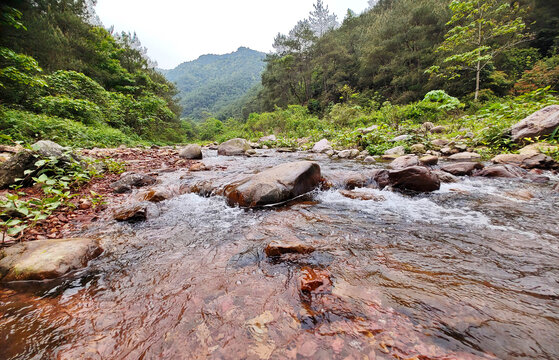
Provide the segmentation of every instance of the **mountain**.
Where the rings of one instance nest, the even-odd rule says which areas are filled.
[[[246,95],[248,91],[260,83],[261,75],[265,66],[264,59],[267,54],[244,47],[240,47],[236,52],[223,55],[204,55],[193,61],[185,62],[170,70],[159,70],[169,81],[176,83],[179,92],[179,102],[183,109],[182,116],[194,119],[202,119],[206,113],[217,115],[231,104],[237,102]]]

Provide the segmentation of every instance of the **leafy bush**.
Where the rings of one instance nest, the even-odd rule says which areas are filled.
[[[87,126],[79,122],[46,115],[40,115],[24,111],[7,109],[0,106],[0,129],[3,129],[3,134],[10,137],[14,141],[20,141],[24,143],[33,143],[42,139],[46,139],[54,141],[64,146],[83,147],[116,147],[122,144],[132,146],[145,143],[139,136],[132,134],[128,135],[117,129],[112,128],[106,125]],[[0,141],[9,142],[7,139],[0,139]]]
[[[103,118],[103,115],[99,106],[87,100],[70,98],[64,95],[59,96],[46,96],[39,99],[35,104],[35,108],[39,111],[45,114],[79,121],[87,125],[90,125],[102,122]]]
[[[514,86],[514,92],[517,94],[523,94],[540,88],[549,87],[553,90],[559,90],[559,54],[546,59],[538,61],[534,67],[530,70],[525,72],[522,77]]]

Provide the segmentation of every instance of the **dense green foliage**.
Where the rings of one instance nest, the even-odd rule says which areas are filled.
[[[17,115],[14,111],[29,111],[52,116],[52,122],[60,124],[61,119],[73,120],[93,129],[85,133],[106,132],[109,126],[117,130],[129,143],[142,139],[152,142],[179,142],[185,137],[178,115],[180,110],[173,98],[176,93],[174,86],[152,68],[137,37],[126,33],[113,35],[103,28],[90,23],[95,15],[86,0],[41,0],[37,1],[10,1],[2,8],[13,16],[1,22],[0,53],[0,103],[15,110],[10,111],[11,119],[1,119],[4,123],[33,116],[26,112]],[[42,136],[39,130],[33,137],[17,137],[25,141],[34,141]],[[1,127],[4,132],[19,131],[20,136],[27,132]],[[101,138],[92,142],[102,144]],[[67,142],[68,138],[60,140]]]
[[[421,99],[429,90],[442,89],[456,97],[466,97],[476,89],[476,76],[462,76],[452,81],[431,77],[425,71],[449,58],[449,53],[435,51],[445,40],[445,34],[454,27],[457,34],[468,34],[465,30],[470,28],[468,24],[460,24],[461,19],[451,22],[453,11],[448,0],[381,0],[370,10],[358,16],[349,12],[340,27],[319,36],[305,29],[300,21],[288,35],[281,35],[276,38],[276,51],[266,57],[267,66],[262,78],[263,88],[260,93],[258,105],[263,112],[273,110],[275,106],[284,107],[291,104],[307,105],[312,112],[321,114],[332,104],[344,101],[344,88],[359,93],[364,102],[373,97],[401,104]],[[508,93],[526,70],[530,70],[541,57],[552,55],[555,47],[559,44],[559,6],[548,1],[530,0],[520,1],[520,8],[515,3],[498,0],[491,0],[493,13],[484,14],[483,22],[482,45],[467,49],[466,43],[456,44],[455,54],[469,54],[482,60],[479,76],[486,89],[482,96],[489,92],[501,95]],[[466,0],[453,1],[455,14],[469,3],[479,3]],[[534,34],[532,41],[518,42],[527,38],[522,33],[524,27],[527,34]],[[466,70],[455,69],[457,75],[467,74]],[[475,18],[469,24],[481,24]],[[476,55],[476,50],[482,49],[481,57]]]
[[[179,90],[180,105],[183,109],[182,115],[188,118],[199,120],[212,115],[222,118],[229,116],[241,117],[243,110],[234,104],[243,97],[260,82],[260,76],[264,67],[264,53],[241,47],[234,53],[223,55],[204,55],[193,61],[183,63],[171,70],[160,70],[168,80],[174,82]]]

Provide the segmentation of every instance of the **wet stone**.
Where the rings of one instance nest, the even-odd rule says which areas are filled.
[[[427,155],[422,157],[419,159],[420,164],[425,165],[435,165],[438,163],[439,159],[437,156],[431,155]]]
[[[100,255],[103,251],[97,239],[79,238],[68,238],[70,239],[43,240],[20,243],[0,251],[0,278],[2,282],[21,280],[36,280],[53,279],[61,276],[73,270],[79,269],[87,266],[88,261]]]
[[[147,205],[143,204],[132,204],[130,205],[125,205],[115,210],[113,214],[113,218],[118,221],[125,222],[129,222],[131,223],[145,221],[147,218]]]
[[[123,193],[131,191],[133,187],[140,187],[149,186],[155,184],[156,180],[154,177],[145,174],[133,173],[123,174],[123,175],[119,180],[111,184],[110,186],[115,193]]]
[[[324,269],[317,269],[309,267],[303,267],[299,276],[298,281],[298,285],[299,289],[303,294],[318,293],[331,293],[333,284],[332,286],[331,276],[330,272]]]
[[[315,248],[309,245],[305,244],[301,242],[289,241],[272,241],[265,247],[265,252],[268,257],[275,257],[290,253],[295,254],[308,254],[314,252]]]
[[[339,190],[340,194],[347,198],[356,200],[371,201],[382,201],[386,200],[383,196],[377,195],[370,193],[361,192],[357,191],[345,190]]]

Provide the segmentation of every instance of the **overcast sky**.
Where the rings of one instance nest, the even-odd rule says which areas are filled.
[[[266,52],[272,49],[273,39],[278,32],[287,33],[299,20],[307,17],[315,0],[156,0],[98,0],[96,11],[106,28],[114,24],[116,31],[136,31],[143,45],[148,48],[148,55],[158,62],[160,68],[172,68],[185,61],[193,60],[204,54],[222,54],[235,51],[238,47],[243,46]],[[323,0],[329,9],[338,15],[338,20],[343,20],[348,8],[360,14],[367,6],[367,0]]]

